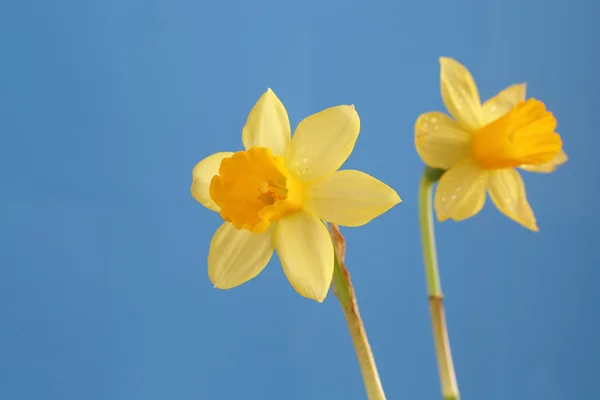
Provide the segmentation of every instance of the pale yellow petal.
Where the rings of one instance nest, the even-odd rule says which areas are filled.
[[[498,170],[490,172],[488,189],[491,199],[499,210],[507,216],[527,228],[534,231],[538,231],[535,216],[528,202],[523,181],[519,173],[515,169],[511,168],[510,169]]]
[[[273,91],[269,88],[259,99],[251,111],[242,132],[242,138],[245,149],[253,147],[265,147],[270,149],[274,156],[279,156],[286,157],[290,141],[291,133],[290,125],[286,109]]]
[[[310,181],[327,175],[339,169],[351,153],[358,136],[360,128],[360,119],[353,106],[342,106],[332,107],[310,116],[300,122],[292,138],[288,163],[288,168],[296,175],[304,181]]]
[[[520,168],[527,171],[532,172],[545,173],[549,173],[554,171],[560,166],[568,161],[568,157],[564,151],[565,150],[561,150],[554,159],[546,163],[538,165],[521,165]]]
[[[508,112],[516,105],[526,99],[526,84],[524,83],[512,85],[498,93],[496,96],[491,98],[484,103],[482,107],[484,121],[486,124],[494,121]]]
[[[191,187],[191,193],[193,197],[205,207],[216,212],[220,212],[220,208],[211,198],[209,192],[209,187],[213,176],[218,175],[220,165],[222,160],[233,155],[233,152],[219,152],[208,157],[199,162],[193,169],[193,181]]]
[[[382,214],[401,201],[397,193],[391,188],[382,182],[363,172],[351,170],[345,170],[336,172],[323,179],[317,181],[309,185],[306,190],[307,196],[305,204],[306,209],[313,213],[320,219],[340,225],[354,227],[363,225]]]
[[[438,184],[434,199],[434,205],[438,216],[438,220],[443,221],[447,219],[452,219],[456,221],[460,221],[472,217],[480,211],[485,203],[486,189],[488,178],[488,172],[479,167],[472,159],[465,159],[444,173],[441,178]]]
[[[462,127],[472,132],[482,126],[483,122],[483,117],[480,99],[477,87],[468,69],[454,59],[445,57],[440,57],[441,71],[441,89],[443,100],[448,110],[451,114]]]
[[[253,278],[261,272],[268,263],[274,251],[273,226],[264,233],[256,234],[246,230],[237,230],[230,222],[225,222],[217,231],[211,240],[208,261],[208,270],[209,278],[216,287],[222,289],[228,289],[242,284]]]
[[[332,280],[334,261],[333,246],[327,228],[318,218],[304,211],[299,211],[280,220],[277,225],[275,237],[276,249],[286,276],[297,292],[303,296],[322,302],[326,296]]]
[[[469,155],[471,134],[464,130],[460,125],[445,114],[438,112],[431,112],[420,115],[415,124],[415,146],[424,163],[431,167],[437,168],[448,169]]]

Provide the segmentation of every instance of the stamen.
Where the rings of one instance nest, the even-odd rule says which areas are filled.
[[[275,180],[270,180],[268,181],[263,181],[259,183],[259,187],[257,189],[259,192],[258,200],[263,201],[271,206],[275,201],[286,200],[288,191],[285,185]]]
[[[286,185],[279,182],[280,181],[273,180],[269,180],[268,183],[268,185],[274,187],[286,190],[287,191]]]

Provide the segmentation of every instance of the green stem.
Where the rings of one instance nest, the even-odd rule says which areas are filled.
[[[358,308],[356,298],[349,274],[344,264],[344,255],[345,247],[344,240],[335,224],[331,224],[332,236],[334,244],[334,263],[333,286],[334,292],[340,303],[347,323],[352,341],[355,349],[364,383],[366,392],[369,400],[385,400],[386,397],[381,384],[374,357],[371,350],[366,333]]]
[[[443,304],[443,297],[438,269],[432,213],[432,189],[434,184],[442,175],[444,171],[426,167],[421,182],[419,192],[419,216],[421,231],[421,236],[426,276],[434,342],[437,358],[442,395],[445,400],[459,400],[460,397],[453,364],[447,329]]]

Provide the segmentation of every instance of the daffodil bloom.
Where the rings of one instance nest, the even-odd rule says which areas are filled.
[[[441,67],[441,90],[444,103],[454,119],[441,112],[431,112],[420,115],[415,124],[415,142],[416,148],[423,161],[429,166],[446,170],[439,182],[433,201],[439,221],[450,219],[458,221],[472,217],[480,211],[484,205],[487,191],[496,207],[505,215],[529,229],[538,231],[535,217],[526,197],[524,184],[517,168],[532,172],[549,173],[568,160],[562,148],[561,138],[556,131],[556,119],[543,103],[534,99],[526,99],[526,87],[524,83],[510,86],[481,105],[478,90],[470,73],[463,65],[453,59],[442,57],[440,61]]]
[[[327,294],[332,278],[334,263],[334,252],[329,233],[322,220],[345,226],[362,226],[400,202],[396,192],[380,181],[360,171],[349,170],[337,171],[351,154],[359,133],[360,120],[353,106],[339,106],[326,109],[301,121],[292,138],[287,111],[270,88],[260,98],[251,111],[242,132],[244,151],[216,153],[199,162],[193,170],[192,196],[208,209],[218,212],[225,222],[218,229],[210,244],[208,259],[208,274],[215,287],[225,289],[237,286],[253,278],[263,270],[276,250],[288,280],[301,295],[322,302]]]

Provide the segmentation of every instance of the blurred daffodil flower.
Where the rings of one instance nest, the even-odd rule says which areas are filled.
[[[237,286],[253,278],[264,269],[276,249],[287,278],[299,294],[321,302],[325,298],[331,283],[334,265],[334,251],[329,233],[322,220],[345,226],[361,226],[390,209],[401,201],[396,192],[380,181],[360,171],[349,170],[337,171],[351,154],[359,133],[360,123],[359,117],[353,106],[339,106],[326,109],[301,121],[292,137],[287,111],[270,88],[260,98],[251,111],[242,132],[244,151],[216,153],[199,162],[193,170],[192,196],[208,209],[219,212],[224,221],[211,240],[208,259],[208,271],[210,279],[217,288],[226,289]]]
[[[472,217],[481,210],[485,202],[487,190],[493,202],[502,213],[529,229],[537,231],[536,219],[527,199],[524,184],[517,168],[534,172],[549,173],[568,160],[562,148],[561,137],[556,132],[556,119],[543,103],[534,99],[526,99],[526,87],[524,83],[510,86],[481,105],[477,87],[469,71],[458,62],[450,58],[441,57],[440,61],[441,67],[441,90],[444,103],[454,120],[442,112],[430,112],[420,115],[415,124],[415,143],[418,154],[428,166],[446,170],[439,182],[433,201],[439,221],[450,219],[458,221]]]

